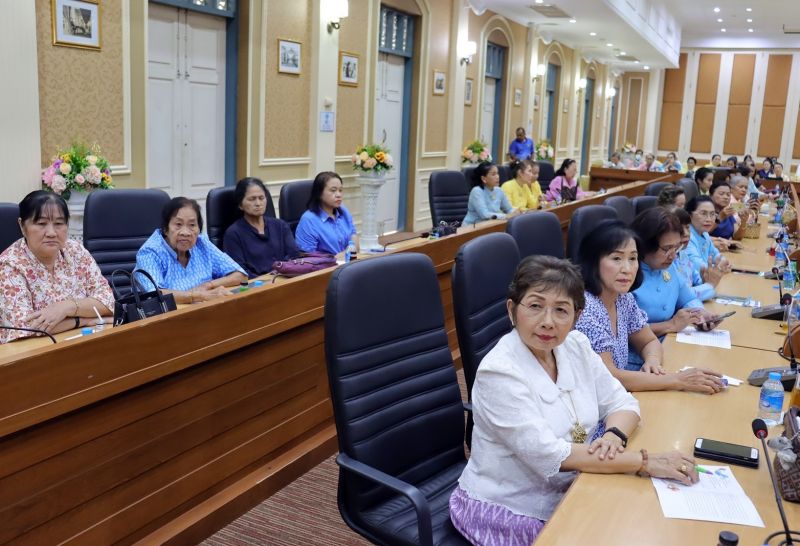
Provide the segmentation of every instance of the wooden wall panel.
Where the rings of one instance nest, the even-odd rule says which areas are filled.
[[[678,150],[681,122],[681,118],[686,72],[686,53],[681,53],[679,60],[679,68],[666,70],[665,75],[662,108],[662,121],[659,132],[658,149],[665,150]]]
[[[762,156],[780,156],[780,151],[789,81],[792,59],[792,55],[780,54],[774,54],[769,57],[767,76],[765,83],[765,92],[761,120],[761,125],[757,155]]]
[[[709,153],[711,149],[718,87],[720,71],[721,54],[701,54],[699,59],[698,80],[695,101],[695,112],[692,132],[691,151]]]
[[[756,58],[755,54],[735,54],[734,58],[731,79],[731,83],[725,135],[723,150],[724,155],[745,155],[747,125],[749,116]]]

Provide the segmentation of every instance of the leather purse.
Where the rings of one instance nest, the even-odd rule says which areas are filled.
[[[784,436],[791,440],[792,451],[798,455],[798,461],[791,465],[788,470],[784,469],[776,454],[773,464],[775,470],[776,478],[781,495],[784,500],[792,502],[800,502],[800,437],[798,433],[797,419],[799,411],[797,407],[791,407],[785,412],[784,421]]]
[[[278,276],[282,276],[291,278],[323,269],[337,266],[336,256],[332,254],[319,252],[310,252],[304,253],[298,258],[287,260],[274,262],[271,274],[274,275],[273,281]]]
[[[111,284],[115,299],[114,310],[114,326],[120,325],[173,311],[177,309],[174,297],[171,293],[163,294],[150,274],[140,269],[135,269],[132,273],[122,270],[115,270],[111,276]],[[131,281],[131,291],[127,294],[121,294],[114,284],[114,278],[118,273],[129,277]],[[138,272],[152,283],[154,290],[146,292],[142,292],[134,277]]]

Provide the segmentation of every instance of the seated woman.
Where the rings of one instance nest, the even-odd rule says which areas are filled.
[[[205,301],[232,294],[226,287],[237,285],[247,280],[247,274],[235,261],[214,245],[202,231],[203,221],[199,205],[196,201],[185,197],[174,197],[164,207],[162,213],[162,225],[148,239],[137,252],[136,267],[150,274],[158,286],[168,293],[172,293],[177,303],[192,303]],[[140,287],[151,289],[149,280],[142,275],[137,275],[136,279]]]
[[[595,352],[599,354],[611,373],[629,391],[668,390],[685,390],[712,394],[721,390],[722,382],[714,372],[694,368],[667,375],[662,367],[663,353],[661,344],[647,323],[647,315],[639,308],[631,291],[639,287],[643,278],[639,265],[636,235],[620,221],[604,221],[582,241],[579,251],[580,266],[586,289],[585,296],[586,304],[574,328],[587,336]],[[629,347],[638,353],[644,362],[640,371],[627,371]]]
[[[343,197],[343,184],[340,176],[336,172],[326,171],[318,174],[313,181],[311,192],[306,211],[302,216],[296,229],[295,238],[298,248],[305,252],[323,252],[335,254],[345,251],[350,241],[356,237],[356,229],[351,214],[342,203]]]
[[[639,170],[643,171],[654,172],[664,172],[664,168],[662,164],[656,160],[655,156],[652,152],[647,152],[644,157],[644,162],[639,166]]]
[[[473,187],[469,194],[468,205],[468,211],[462,223],[466,225],[488,220],[501,219],[512,213],[514,209],[504,192],[499,188],[499,174],[497,166],[490,162],[482,162],[473,170]]]
[[[671,210],[678,218],[682,226],[681,247],[676,259],[676,265],[682,277],[694,291],[697,298],[702,301],[711,300],[716,294],[716,287],[724,274],[720,267],[720,263],[724,258],[720,257],[716,260],[699,269],[692,262],[686,250],[689,244],[690,238],[691,215],[682,209]]]
[[[235,200],[243,215],[226,229],[223,241],[224,252],[242,266],[251,278],[272,272],[274,262],[296,257],[300,254],[289,226],[285,221],[266,216],[268,193],[262,181],[256,178],[247,177],[238,182],[235,191]]]
[[[742,229],[742,217],[737,212],[731,204],[731,187],[727,182],[721,181],[717,181],[712,184],[709,193],[714,206],[717,217],[716,225],[709,234],[712,237],[717,237],[725,239],[741,239],[743,234]],[[747,212],[743,210],[745,219],[747,217]]]
[[[12,244],[0,254],[0,324],[21,328],[37,329],[53,334],[86,325],[94,325],[97,321],[94,309],[109,320],[113,314],[114,298],[110,287],[93,258],[81,244],[68,238],[69,209],[62,196],[46,191],[38,190],[28,194],[19,204],[19,223],[23,237]],[[31,336],[36,333],[14,330],[0,330],[0,344],[19,338]]]
[[[736,169],[738,165],[738,158],[735,156],[731,156],[726,160],[726,164],[725,166],[730,169]]]
[[[692,458],[677,452],[649,454],[647,450],[625,450],[627,438],[639,424],[639,404],[609,372],[584,335],[572,329],[584,303],[583,284],[578,269],[567,261],[547,256],[530,256],[522,261],[509,288],[508,310],[514,329],[503,337],[481,362],[472,391],[474,426],[469,460],[449,501],[450,517],[455,527],[472,544],[479,546],[502,544],[532,544],[579,471],[595,473],[636,473],[674,479],[688,486],[698,480]]]
[[[770,178],[773,173],[774,164],[773,160],[769,157],[765,157],[762,163],[762,169],[758,170],[756,174],[757,178],[762,179],[766,179]]]
[[[522,161],[516,161],[511,164],[511,169],[512,179],[505,182],[502,186],[502,190],[506,195],[512,207],[520,211],[537,210],[542,196],[542,191],[537,179],[539,172],[539,167],[537,163],[530,160],[524,160]]]
[[[705,165],[706,168],[716,167],[720,167],[722,163],[721,156],[720,154],[713,154],[711,160],[708,164]]]
[[[659,206],[670,208],[679,208],[681,209],[685,206],[686,198],[684,189],[679,186],[668,186],[661,190],[658,196],[658,200],[657,202]]]
[[[681,163],[677,159],[677,155],[673,152],[668,152],[665,161],[662,166],[665,172],[682,172],[682,167]]]
[[[698,187],[699,195],[708,195],[711,186],[713,182],[713,171],[707,168],[703,167],[696,171],[695,176],[695,181]]]
[[[709,261],[716,263],[719,259],[724,272],[730,272],[730,264],[723,257],[709,234],[716,227],[717,212],[710,196],[698,196],[687,203],[685,210],[691,215],[690,241],[686,251],[696,268],[706,267]]]
[[[573,159],[565,159],[558,170],[554,173],[554,177],[551,181],[546,196],[547,201],[565,202],[579,200],[595,194],[592,192],[584,192],[581,188],[576,177],[577,173],[577,162]]]
[[[740,174],[734,174],[731,178],[730,187],[731,185],[731,204],[734,210],[738,213],[746,210],[746,215],[739,214],[742,220],[742,224],[745,225],[756,221],[760,210],[760,205],[758,197],[754,199],[750,199],[748,193],[750,182],[748,178]]]
[[[626,167],[622,160],[620,152],[616,151],[611,154],[609,161],[604,162],[604,167],[607,168],[625,169]]]
[[[675,214],[660,207],[654,207],[639,214],[631,224],[631,229],[637,234],[639,242],[639,256],[643,277],[642,285],[633,292],[639,306],[647,315],[650,326],[655,335],[662,339],[668,333],[676,333],[691,325],[695,325],[704,330],[709,330],[716,326],[712,314],[706,311],[692,289],[682,278],[675,262],[678,252],[681,248],[681,225]],[[630,354],[627,369],[638,370],[644,362],[637,354]]]

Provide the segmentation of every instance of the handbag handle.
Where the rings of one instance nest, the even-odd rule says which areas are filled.
[[[147,277],[153,286],[155,290],[156,296],[162,309],[166,314],[167,308],[161,290],[151,275],[146,271],[138,268],[133,270],[131,274],[132,278],[132,285],[136,285],[136,280],[132,277],[138,273],[139,273]]]
[[[140,296],[139,298],[138,288],[134,279],[132,273],[122,269],[117,269],[112,272],[111,277],[111,286],[116,300],[123,298],[119,291],[115,285],[114,278],[118,273],[124,275],[130,279],[131,287],[131,292],[134,297],[136,304],[137,308],[141,307]]]

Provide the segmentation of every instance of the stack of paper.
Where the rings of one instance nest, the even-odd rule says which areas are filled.
[[[714,347],[727,349],[731,349],[730,331],[717,329],[706,332],[698,330],[691,326],[678,333],[676,338],[677,342],[697,345]]]

